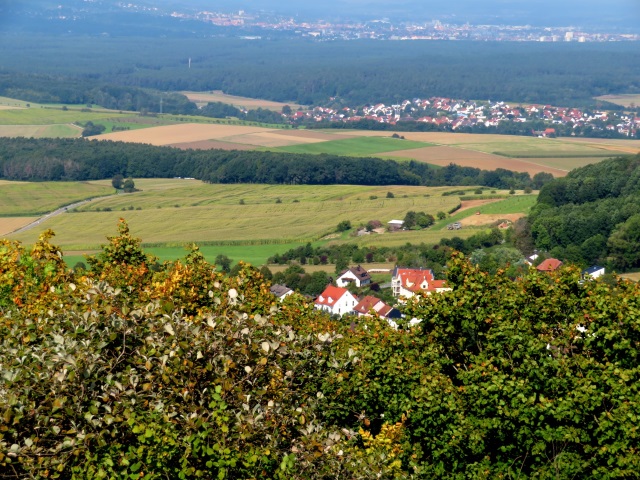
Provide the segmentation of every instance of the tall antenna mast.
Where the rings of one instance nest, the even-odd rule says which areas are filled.
[[[188,67],[190,70],[191,66],[191,58],[189,58],[188,61]]]

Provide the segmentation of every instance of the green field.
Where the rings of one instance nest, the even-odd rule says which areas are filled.
[[[79,137],[83,129],[70,124],[54,124],[52,125],[0,125],[0,137],[23,137],[46,138],[70,138]]]
[[[52,108],[32,105],[30,108],[14,109],[0,109],[0,125],[38,125],[67,124],[91,121],[98,124],[103,119],[122,117],[132,115],[129,113],[121,113],[110,111],[81,111],[82,109],[77,107],[69,108],[66,111],[61,108]]]
[[[99,183],[77,182],[40,182],[36,183],[26,182],[12,182],[2,181],[0,185],[0,216],[30,216],[47,213],[63,206],[90,198],[113,194],[114,190],[108,182]]]
[[[375,155],[382,153],[401,150],[421,148],[432,145],[428,143],[393,138],[377,137],[359,137],[340,140],[336,140],[316,143],[302,144],[276,148],[270,150],[304,154],[319,154],[323,153],[335,155],[362,156]]]

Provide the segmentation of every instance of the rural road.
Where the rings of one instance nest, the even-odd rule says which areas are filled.
[[[68,205],[64,207],[59,208],[41,217],[37,220],[23,227],[17,229],[12,232],[12,234],[25,232],[40,225],[49,219],[85,204],[90,202],[93,199],[88,199]]]

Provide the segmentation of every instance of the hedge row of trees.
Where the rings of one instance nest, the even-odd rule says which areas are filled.
[[[96,142],[80,139],[36,139],[17,138],[7,139],[0,144],[0,178],[12,180],[76,180],[109,179],[118,174],[134,178],[169,177],[191,177],[213,183],[331,184],[382,185],[483,185],[494,188],[525,188],[543,183],[551,177],[547,174],[538,174],[532,179],[529,174],[500,169],[489,171],[454,165],[436,169],[418,161],[398,162],[373,158],[357,158],[323,154],[319,155],[248,151],[190,150],[113,142]]]
[[[530,271],[517,282],[500,273],[493,277],[470,266],[460,255],[453,255],[448,267],[449,292],[416,299],[405,307],[406,316],[425,320],[411,331],[390,329],[386,323],[372,318],[333,320],[297,295],[280,302],[269,293],[269,282],[248,265],[230,277],[221,275],[194,248],[185,259],[151,271],[154,262],[122,222],[117,233],[90,262],[90,270],[78,276],[66,268],[47,231],[30,251],[15,242],[0,241],[0,475],[6,478],[272,478],[277,479],[390,478],[630,478],[640,470],[639,429],[640,286],[626,282],[612,287],[597,282],[581,285],[579,272],[569,269],[551,275]]]

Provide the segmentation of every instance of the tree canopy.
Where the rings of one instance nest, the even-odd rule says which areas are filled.
[[[383,321],[361,317],[336,321],[314,308],[305,297],[294,295],[281,302],[269,293],[269,284],[256,269],[244,264],[230,277],[216,271],[194,246],[183,259],[151,270],[154,259],[145,254],[123,221],[87,270],[77,274],[66,268],[48,230],[31,250],[7,240],[0,241],[0,475],[4,478],[326,478],[629,478],[639,470],[637,419],[639,415],[640,291],[637,284],[582,283],[577,269],[567,268],[551,275],[532,270],[515,281],[500,270],[494,277],[470,265],[460,254],[454,255],[447,269],[451,292],[416,298],[405,306],[405,315],[423,320],[411,330],[393,330]]]

